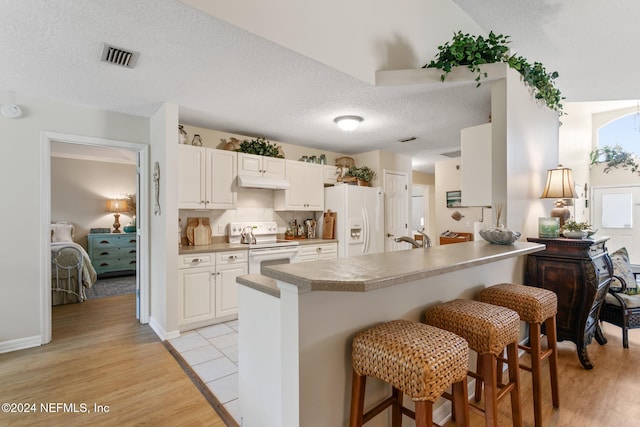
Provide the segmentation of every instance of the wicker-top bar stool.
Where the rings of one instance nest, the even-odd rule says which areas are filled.
[[[466,374],[468,367],[468,346],[465,340],[450,332],[420,323],[406,320],[395,320],[374,326],[358,333],[354,339],[352,347],[353,370],[350,427],[360,427],[388,407],[392,406],[392,427],[401,427],[403,414],[415,419],[416,427],[428,427],[433,426],[432,404],[443,394],[455,402],[454,407],[459,425],[468,426],[468,411]],[[366,376],[378,378],[392,385],[392,395],[363,414]],[[415,403],[415,413],[403,406],[403,394],[409,396]],[[453,395],[448,395],[445,391],[451,385]]]
[[[505,307],[515,311],[519,314],[521,320],[529,324],[529,346],[522,345],[518,346],[531,354],[531,367],[520,363],[519,367],[532,373],[532,383],[535,427],[542,427],[542,420],[541,363],[544,359],[549,358],[550,381],[553,407],[559,408],[557,339],[556,332],[557,296],[553,291],[540,288],[508,283],[502,283],[483,289],[478,296],[478,300],[488,303]],[[540,339],[541,333],[541,326],[544,322],[547,336],[547,349],[543,352]]]
[[[430,325],[450,331],[464,338],[468,343],[470,348],[477,353],[479,360],[477,372],[468,371],[468,375],[484,383],[484,394],[485,400],[484,409],[474,404],[469,404],[469,408],[484,415],[486,426],[498,427],[497,402],[509,393],[511,402],[513,426],[520,427],[522,424],[522,418],[519,393],[518,360],[517,349],[519,334],[520,319],[515,311],[502,307],[477,301],[464,299],[457,299],[429,308],[425,313],[425,322]],[[501,386],[498,392],[497,369],[497,359],[507,347],[507,359],[509,375],[509,382]]]

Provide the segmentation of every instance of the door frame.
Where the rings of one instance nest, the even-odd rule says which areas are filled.
[[[41,231],[40,235],[41,261],[41,343],[45,344],[51,342],[52,330],[51,283],[51,252],[50,241],[51,207],[51,143],[55,141],[65,143],[125,149],[136,152],[139,160],[138,172],[138,195],[137,216],[138,226],[137,237],[139,250],[137,256],[137,278],[139,285],[139,323],[149,323],[150,289],[148,257],[149,252],[148,241],[148,215],[149,185],[147,181],[149,157],[149,146],[145,144],[123,141],[44,131],[40,131],[40,190],[41,202],[40,223]]]

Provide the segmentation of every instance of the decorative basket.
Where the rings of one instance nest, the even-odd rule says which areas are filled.
[[[346,156],[344,157],[336,158],[335,163],[335,165],[343,168],[347,168],[347,169],[353,166],[355,166],[355,162],[353,158],[351,157]]]

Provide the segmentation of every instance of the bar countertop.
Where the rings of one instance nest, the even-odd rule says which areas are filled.
[[[329,291],[366,292],[472,267],[545,250],[545,245],[537,243],[517,242],[513,245],[494,245],[482,240],[447,245],[443,245],[422,249],[414,249],[344,258],[316,261],[311,263],[285,264],[266,267],[262,273],[271,278],[298,286],[300,290],[311,291]]]

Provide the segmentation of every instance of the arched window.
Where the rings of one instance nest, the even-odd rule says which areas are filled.
[[[640,111],[617,118],[598,128],[597,143],[598,148],[602,148],[606,146],[613,147],[618,145],[622,147],[623,151],[631,153],[640,154]]]

